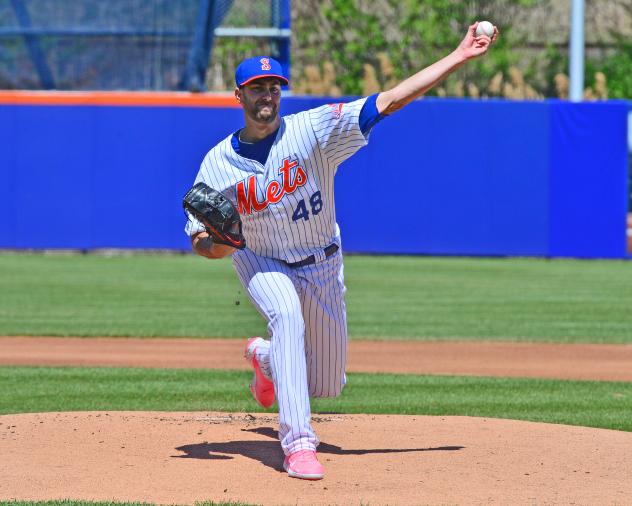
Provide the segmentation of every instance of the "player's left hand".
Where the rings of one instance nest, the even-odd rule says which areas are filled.
[[[210,187],[203,182],[199,182],[187,192],[183,199],[183,206],[187,214],[193,217],[205,227],[206,231],[212,238],[214,244],[222,244],[233,248],[242,249],[246,248],[246,242],[242,232],[242,222],[238,211],[232,203],[220,192]]]
[[[467,60],[478,57],[486,53],[491,45],[496,41],[499,35],[499,29],[494,25],[494,32],[491,38],[485,35],[476,36],[476,31],[478,22],[476,22],[469,26],[467,34],[458,46],[457,51],[461,52],[462,56]]]

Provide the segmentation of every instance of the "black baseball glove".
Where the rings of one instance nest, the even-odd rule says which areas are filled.
[[[238,211],[231,202],[221,193],[200,181],[192,187],[183,198],[183,205],[185,212],[196,218],[205,228],[215,243],[225,244],[238,249],[243,249],[247,246],[242,231],[242,222]]]

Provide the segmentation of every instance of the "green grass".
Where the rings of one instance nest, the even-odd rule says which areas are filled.
[[[632,343],[632,262],[490,258],[385,257],[347,256],[345,266],[349,333],[352,338],[467,340],[526,340],[531,341]],[[237,279],[229,260],[211,261],[190,255],[145,255],[108,257],[93,255],[56,255],[1,253],[0,258],[0,335],[240,337],[266,333],[264,322],[252,306]]]
[[[312,402],[313,412],[396,414],[456,415],[527,420],[632,431],[632,383],[619,382],[565,381],[535,379],[367,374],[351,374],[343,395],[335,399],[317,399]],[[214,411],[245,412],[261,411],[251,398],[246,386],[251,374],[242,371],[152,369],[8,367],[0,367],[0,413],[43,412],[97,410]]]

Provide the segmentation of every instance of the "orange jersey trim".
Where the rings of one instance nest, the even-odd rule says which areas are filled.
[[[190,93],[186,92],[137,92],[99,91],[91,92],[49,91],[34,91],[0,90],[0,104],[9,105],[93,106],[133,106],[184,107],[237,108],[241,107],[233,94]]]

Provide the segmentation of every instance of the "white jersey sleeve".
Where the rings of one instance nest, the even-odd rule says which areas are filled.
[[[205,228],[200,221],[191,215],[187,214],[188,218],[185,227],[185,233],[191,237],[196,234],[205,230]]]
[[[337,166],[367,144],[367,139],[361,131],[359,123],[359,116],[367,97],[347,103],[328,104],[309,111],[310,120],[317,140],[323,153],[331,165]]]
[[[189,213],[185,213],[188,219],[185,225],[185,233],[190,237],[191,237],[200,232],[205,231],[205,227],[202,223]],[[204,164],[206,161],[206,157],[194,182],[194,185],[200,182],[204,182],[203,172]]]

